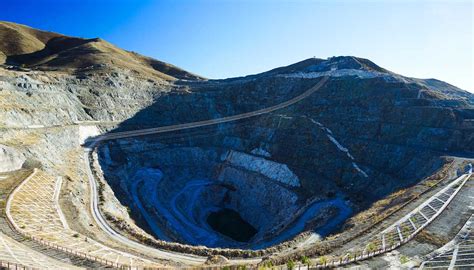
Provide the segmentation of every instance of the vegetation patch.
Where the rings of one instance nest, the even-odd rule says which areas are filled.
[[[437,247],[440,247],[447,243],[449,241],[446,237],[434,234],[426,230],[422,230],[422,231],[418,233],[415,237],[415,240],[419,242],[426,243],[433,245]]]

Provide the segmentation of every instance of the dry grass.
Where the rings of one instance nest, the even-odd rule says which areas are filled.
[[[370,208],[365,211],[359,213],[348,221],[348,224],[358,224],[365,223],[368,221],[376,222],[386,217],[390,213],[392,209],[396,207],[402,203],[407,201],[412,198],[416,194],[410,194],[409,189],[403,189],[389,195],[389,196],[384,199],[380,200],[373,204]]]
[[[177,67],[136,53],[123,50],[103,40],[96,38],[92,39],[88,39],[69,37],[54,33],[36,30],[23,25],[5,22],[0,22],[0,40],[7,42],[0,43],[0,51],[3,56],[2,58],[25,66],[51,69],[51,68],[74,72],[80,69],[101,66],[103,67],[108,66],[120,69],[125,69],[133,71],[146,77],[157,78],[167,80],[175,80],[176,78],[189,79],[201,79],[201,77],[183,70]],[[0,64],[4,63],[4,59]]]
[[[73,181],[80,181],[85,174],[83,168],[84,164],[81,158],[82,150],[79,146],[78,148],[71,149],[65,152],[63,156],[63,163],[59,164],[55,164],[55,170],[62,172],[65,176]]]
[[[29,170],[24,169],[13,172],[7,173],[1,173],[0,176],[7,176],[7,178],[0,180],[0,215],[4,216],[5,215],[5,211],[6,203],[8,196],[13,190],[16,186],[17,186],[27,177],[32,173],[32,170]]]
[[[15,147],[21,147],[35,145],[39,143],[41,139],[41,134],[34,130],[19,130],[15,133],[14,137],[11,136],[4,138],[1,139],[0,142],[1,143],[8,146]]]
[[[441,247],[442,246],[449,241],[447,238],[442,236],[436,235],[426,230],[423,230],[417,234],[415,238],[415,240],[419,242],[426,243],[433,245],[437,247]]]
[[[0,22],[0,40],[4,41],[0,45],[0,50],[7,56],[30,53],[38,51],[44,48],[46,42],[51,38],[57,36],[61,35],[49,32],[36,30],[23,25],[13,23],[5,22]]]
[[[416,186],[406,189],[402,189],[391,194],[384,199],[380,200],[375,203],[368,209],[351,218],[347,223],[348,225],[373,224],[384,219],[401,208],[407,203],[415,199],[419,196],[421,191],[414,192]],[[422,190],[427,190],[434,187],[446,177],[448,171],[452,164],[452,163],[447,162],[440,170],[434,174],[421,181],[417,186],[422,188]]]

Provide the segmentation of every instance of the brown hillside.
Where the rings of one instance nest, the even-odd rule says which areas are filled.
[[[194,80],[203,78],[191,73],[169,64],[128,51],[123,50],[99,38],[89,39],[70,37],[55,33],[38,30],[22,25],[6,22],[0,22],[0,64],[5,64],[20,65],[32,68],[45,69],[57,69],[67,71],[79,71],[85,69],[100,67],[112,67],[131,70],[147,76],[157,77],[165,80],[185,79]]]

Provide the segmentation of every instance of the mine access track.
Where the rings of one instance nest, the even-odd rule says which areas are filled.
[[[158,249],[153,248],[134,241],[127,238],[116,231],[110,226],[102,215],[99,208],[98,189],[96,180],[92,173],[91,166],[90,153],[94,150],[98,143],[109,140],[125,138],[148,135],[182,130],[236,121],[268,113],[285,108],[298,102],[308,97],[325,85],[329,78],[325,76],[318,83],[301,94],[285,102],[259,110],[221,118],[174,125],[161,127],[137,130],[111,133],[99,136],[89,140],[86,140],[84,157],[86,162],[86,170],[91,188],[91,212],[95,221],[104,232],[117,241],[130,247],[150,252],[159,257],[163,257],[168,259],[193,265],[199,265],[206,261],[205,257],[188,254],[185,254]],[[233,263],[258,263],[260,259],[236,259],[230,261]]]
[[[87,142],[93,145],[101,141],[133,137],[161,133],[176,131],[218,124],[240,120],[264,114],[285,108],[298,102],[308,97],[321,88],[328,81],[329,77],[327,76],[321,79],[318,83],[301,94],[291,99],[276,105],[250,112],[214,119],[200,121],[182,124],[173,125],[154,128],[136,130],[120,132],[115,132],[99,136]]]

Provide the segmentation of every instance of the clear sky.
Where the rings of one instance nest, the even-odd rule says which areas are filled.
[[[33,27],[81,37],[100,37],[123,48],[162,60],[209,78],[222,78],[252,74],[289,64],[311,57],[325,58],[338,55],[352,55],[367,58],[383,67],[406,76],[425,78],[437,78],[467,90],[474,92],[473,45],[473,1],[462,1],[395,0],[381,1],[370,0],[286,1],[217,0],[209,1],[131,1],[121,0],[111,1],[71,0],[0,0],[0,19],[29,25]]]

